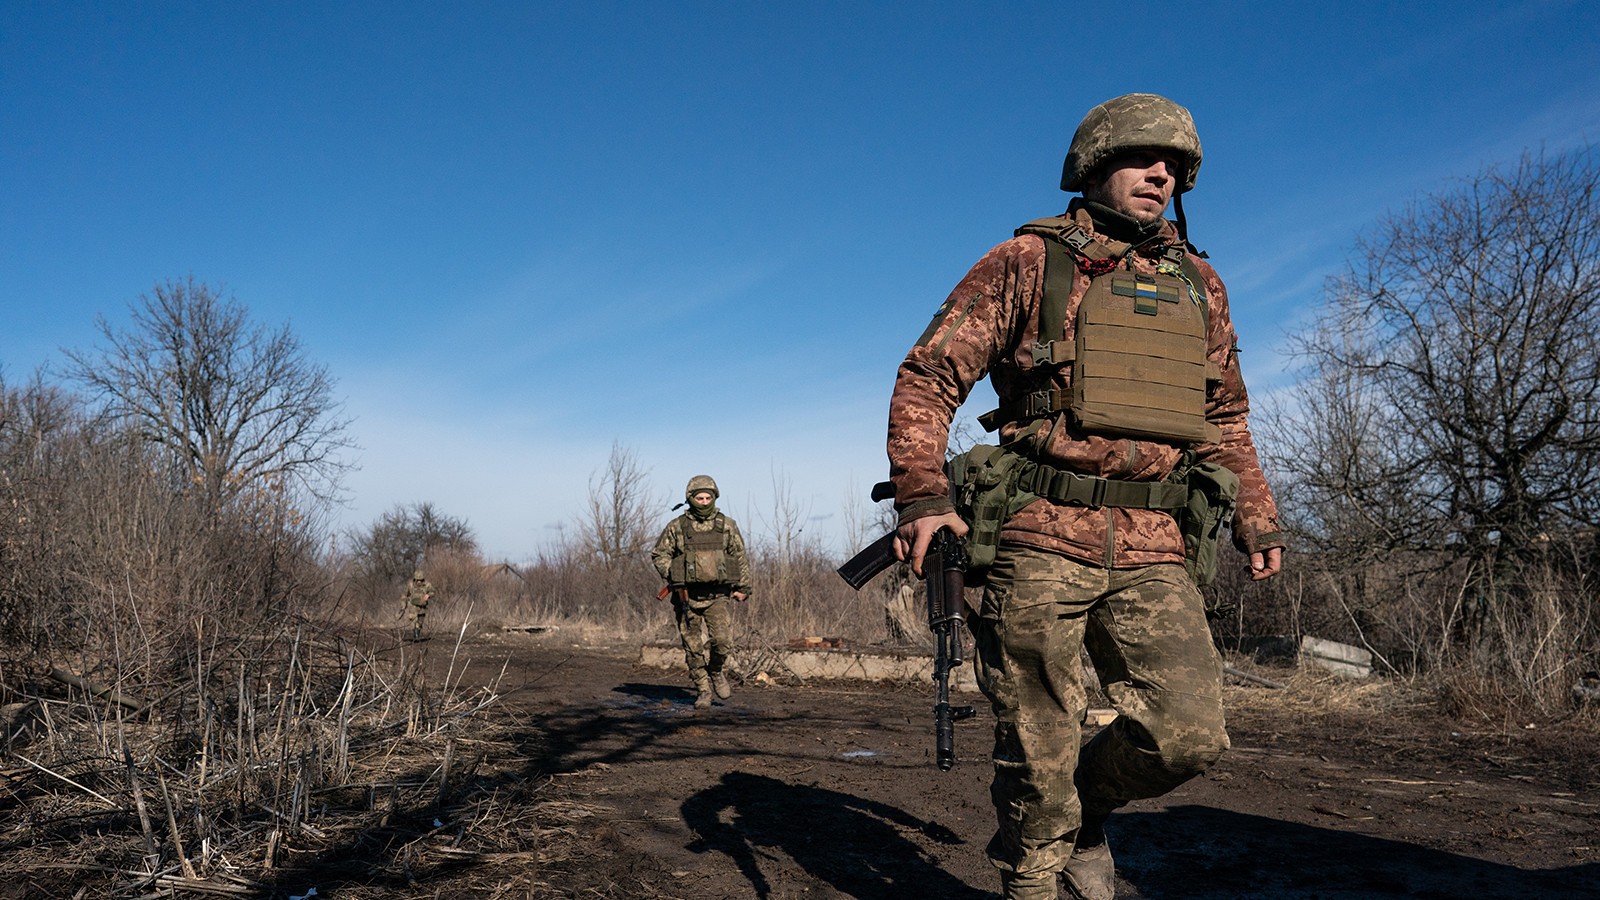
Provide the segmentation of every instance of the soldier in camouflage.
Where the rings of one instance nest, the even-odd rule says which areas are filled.
[[[1184,541],[1169,505],[1096,499],[1136,495],[1193,460],[1217,462],[1238,476],[1241,488],[1231,530],[1257,581],[1278,573],[1285,544],[1247,423],[1248,403],[1225,286],[1187,241],[1180,198],[1174,222],[1164,217],[1170,203],[1195,185],[1202,155],[1190,112],[1162,96],[1132,93],[1091,109],[1073,138],[1064,166],[1062,190],[1081,192],[1062,217],[1032,223],[982,257],[957,286],[899,368],[890,410],[888,446],[898,514],[897,553],[918,571],[933,533],[942,526],[964,535],[969,527],[954,511],[943,466],[952,417],[975,383],[988,374],[1002,405],[988,420],[1006,446],[1051,473],[1050,487],[1073,486],[1033,501],[1005,521],[980,606],[970,621],[976,642],[979,681],[996,714],[992,794],[999,824],[986,852],[1000,872],[1004,897],[1111,899],[1116,879],[1104,827],[1110,812],[1132,801],[1162,795],[1208,768],[1228,747],[1221,698],[1221,663],[1211,638],[1200,592],[1186,570]],[[1191,410],[1168,424],[1150,424],[1165,414],[1138,380],[1161,381],[1161,358],[1120,369],[1123,411],[1104,417],[1083,400],[1093,371],[1072,363],[1086,354],[1077,332],[1168,320],[1177,310],[1190,317],[1197,370]],[[1086,702],[1079,648],[1086,648],[1119,717],[1079,749]],[[1045,315],[1047,243],[1058,238],[1053,258],[1066,260],[1050,281],[1066,315]],[[1080,319],[1088,294],[1110,311],[1104,318]]]
[[[423,571],[419,569],[414,571],[412,578],[407,584],[402,596],[404,612],[407,616],[412,640],[420,640],[429,603],[434,593],[434,588],[426,579]]]
[[[726,701],[732,694],[725,668],[732,651],[731,622],[728,600],[746,601],[751,592],[750,572],[744,543],[734,520],[718,510],[715,503],[720,493],[712,477],[698,474],[689,480],[685,495],[688,510],[667,524],[651,552],[654,566],[667,585],[666,591],[672,601],[689,673],[697,691],[696,708],[710,708],[713,696]]]

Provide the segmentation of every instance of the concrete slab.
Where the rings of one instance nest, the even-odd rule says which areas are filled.
[[[932,684],[933,657],[915,654],[840,648],[817,648],[813,649],[781,649],[762,653],[758,665],[753,667],[736,658],[731,667],[743,675],[754,676],[753,668],[775,674],[786,674],[805,679],[848,679],[870,681],[915,682]],[[676,645],[653,644],[642,646],[638,664],[656,668],[680,668],[684,666],[683,649]],[[976,693],[978,689],[972,665],[969,661],[952,670],[951,690]]]
[[[1303,663],[1317,666],[1338,675],[1349,678],[1366,678],[1373,674],[1371,653],[1363,648],[1306,635],[1300,643],[1300,657]]]

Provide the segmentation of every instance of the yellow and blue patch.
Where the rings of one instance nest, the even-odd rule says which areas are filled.
[[[1113,276],[1111,291],[1115,295],[1133,298],[1135,312],[1147,315],[1158,315],[1157,301],[1175,303],[1180,301],[1181,294],[1178,286],[1164,281],[1158,281],[1152,277],[1138,273]]]

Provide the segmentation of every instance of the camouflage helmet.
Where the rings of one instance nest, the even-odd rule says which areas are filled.
[[[425,580],[425,577],[423,571],[419,569],[413,571],[412,580],[418,581]]]
[[[714,500],[720,496],[719,490],[713,478],[708,475],[696,475],[689,480],[685,492],[685,499],[691,498],[695,494],[702,491],[707,491],[711,493]]]
[[[1174,152],[1185,160],[1182,180],[1173,193],[1180,194],[1194,188],[1202,159],[1201,145],[1190,112],[1184,107],[1162,96],[1144,93],[1133,93],[1113,98],[1091,109],[1076,130],[1064,162],[1061,190],[1080,193],[1096,169],[1122,152],[1139,149],[1160,149]]]

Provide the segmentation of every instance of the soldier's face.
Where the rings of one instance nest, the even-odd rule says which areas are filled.
[[[1104,166],[1100,174],[1084,188],[1084,198],[1104,204],[1144,224],[1156,221],[1164,214],[1175,190],[1182,161],[1173,154],[1152,150],[1135,150],[1117,156]]]
[[[695,493],[690,497],[690,501],[697,507],[705,507],[710,505],[714,501],[714,496],[708,491],[701,491]]]

